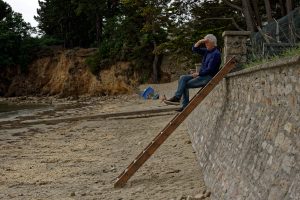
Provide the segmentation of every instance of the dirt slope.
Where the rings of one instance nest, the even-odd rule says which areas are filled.
[[[42,56],[29,65],[27,73],[17,73],[18,75],[14,76],[10,73],[11,80],[4,83],[4,77],[8,77],[7,73],[2,75],[0,83],[0,92],[6,96],[43,95],[58,95],[62,97],[69,96],[74,96],[85,95],[96,96],[106,94],[123,94],[132,92],[133,88],[136,84],[135,74],[129,74],[129,63],[123,62],[110,67],[109,69],[101,71],[97,76],[93,75],[89,70],[85,61],[87,57],[95,53],[96,49],[76,49],[68,50],[56,49]],[[4,86],[6,83],[6,89]]]

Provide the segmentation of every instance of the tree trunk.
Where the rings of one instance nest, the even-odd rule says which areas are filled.
[[[242,0],[242,8],[238,6],[227,0],[223,0],[226,4],[242,12],[245,18],[246,23],[247,27],[247,30],[253,32],[255,31],[254,22],[251,14],[252,10],[249,0]]]
[[[99,22],[99,16],[97,12],[96,17],[96,40],[99,45],[99,31],[100,27]]]
[[[286,8],[288,17],[289,31],[289,39],[292,44],[295,44],[295,37],[293,32],[292,23],[293,23],[292,18],[290,14],[290,13],[292,10],[292,1],[290,0],[286,0]]]
[[[252,4],[254,13],[255,15],[256,25],[260,27],[262,26],[262,23],[261,18],[259,14],[258,4],[257,0],[252,0]]]
[[[268,0],[264,0],[266,11],[268,22],[270,22],[274,19],[272,17],[271,10],[270,1]]]
[[[243,13],[245,17],[247,28],[248,31],[254,32],[255,30],[252,16],[251,15],[251,8],[250,4],[248,0],[242,0]]]
[[[286,11],[285,6],[283,2],[283,0],[279,0],[280,7],[281,11],[281,17],[285,16],[286,15]]]
[[[102,40],[102,36],[103,22],[103,17],[98,15],[97,13],[96,16],[96,40],[98,45],[100,45],[100,44]]]
[[[155,55],[152,66],[153,71],[152,78],[153,83],[158,83],[158,67],[159,69],[158,65],[159,57],[156,53]],[[154,45],[154,49],[156,49],[157,45],[155,40],[153,43]]]
[[[286,4],[287,14],[293,10],[292,5],[292,0],[286,0]]]
[[[158,63],[159,59],[159,55],[156,53],[154,53],[154,57],[153,63],[152,66],[153,70],[152,79],[153,83],[158,83],[158,79],[159,65],[158,67],[159,61]],[[156,52],[155,51],[157,47],[157,42],[155,38],[156,33],[155,22],[155,17],[156,19],[155,15],[152,14],[150,17],[150,19],[152,27],[153,44],[153,49],[154,51],[152,52]],[[155,4],[152,5],[150,6],[156,7],[155,2],[151,2]]]
[[[243,12],[242,8],[234,4],[227,0],[223,0],[224,2],[225,3],[231,7],[236,9],[237,10],[241,11],[242,12]]]

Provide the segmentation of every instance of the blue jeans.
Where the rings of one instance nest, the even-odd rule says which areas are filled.
[[[176,90],[175,96],[179,99],[183,96],[183,103],[182,101],[183,108],[187,106],[189,102],[189,88],[197,88],[205,86],[212,78],[212,77],[208,75],[206,76],[199,76],[195,78],[194,78],[190,75],[181,75],[178,84],[177,92]]]

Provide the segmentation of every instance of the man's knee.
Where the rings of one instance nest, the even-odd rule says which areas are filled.
[[[180,79],[184,79],[185,75],[182,75],[178,78]]]
[[[190,79],[190,75],[181,75],[179,78],[179,80],[186,79]]]

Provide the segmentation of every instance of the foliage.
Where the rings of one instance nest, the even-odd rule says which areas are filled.
[[[35,40],[35,44],[40,48],[45,48],[49,46],[61,46],[63,43],[63,41],[52,36],[45,35],[39,38],[30,38],[33,39],[34,42]]]
[[[33,57],[36,49],[51,45],[62,45],[66,48],[83,47],[97,47],[98,51],[95,55],[88,59],[87,62],[92,72],[96,74],[103,69],[119,61],[130,61],[134,70],[138,70],[148,77],[159,72],[159,59],[164,55],[169,54],[175,63],[185,62],[190,64],[199,62],[199,58],[191,54],[191,47],[195,42],[209,33],[217,35],[219,48],[223,46],[222,32],[226,30],[244,30],[249,29],[245,11],[252,12],[254,19],[251,25],[256,25],[270,18],[270,14],[276,18],[289,10],[286,5],[281,5],[279,0],[250,1],[242,0],[146,0],[39,0],[38,15],[34,17],[39,23],[38,27],[42,34],[42,38],[32,38],[30,35],[33,29],[24,22],[21,15],[12,11],[9,5],[0,0],[0,57],[1,65],[21,64],[26,65]],[[267,2],[271,4],[267,9]],[[298,6],[294,2],[293,6]]]
[[[118,6],[117,1],[107,0],[46,0],[44,1],[39,1],[40,8],[38,10],[38,14],[35,18],[39,23],[39,27],[44,33],[44,34],[52,36],[64,41],[64,46],[67,48],[71,48],[79,46],[82,47],[88,47],[95,43],[99,43],[102,39],[103,26],[105,22],[104,20],[114,15],[116,12]]]
[[[23,19],[21,14],[13,12],[10,6],[6,3],[0,0],[0,14],[1,12],[0,21],[0,67],[4,67],[8,66],[17,65],[18,64],[24,67],[28,64],[30,57],[28,50],[31,46],[30,41],[29,43],[30,34],[33,30],[28,23],[25,23]]]
[[[155,51],[154,43],[159,44],[165,40],[167,36],[166,31],[164,31],[162,24],[164,19],[166,18],[161,12],[166,5],[167,1],[136,1],[128,0],[126,1],[122,1],[119,7],[120,11],[113,16],[111,15],[105,19],[102,35],[102,40],[99,46],[99,53],[88,61],[93,72],[96,72],[108,65],[121,60],[126,61],[130,60],[134,65],[135,68],[148,74],[151,69],[151,63],[156,52],[158,54],[160,53]]]

